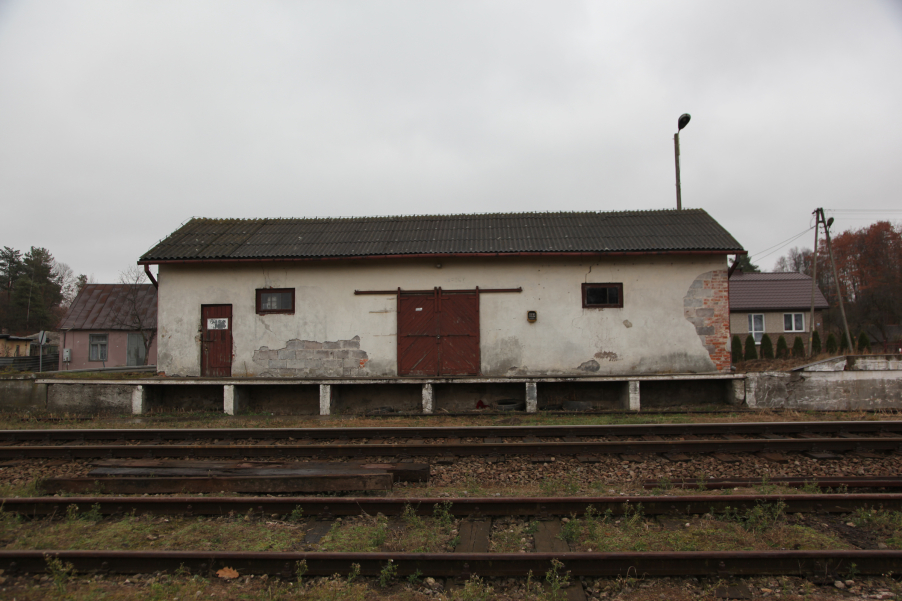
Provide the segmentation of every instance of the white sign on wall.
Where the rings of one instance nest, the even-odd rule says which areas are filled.
[[[207,330],[228,330],[228,318],[208,318],[207,323]]]

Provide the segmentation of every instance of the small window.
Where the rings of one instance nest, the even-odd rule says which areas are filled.
[[[108,334],[93,334],[89,336],[89,361],[107,361]]]
[[[789,313],[784,315],[784,331],[789,332],[801,332],[805,331],[804,320],[804,313]]]
[[[584,308],[623,308],[623,287],[622,283],[613,283],[591,284],[584,283],[582,286],[582,299]]]
[[[295,311],[295,289],[274,289],[256,289],[256,312],[259,314],[293,314]]]
[[[748,314],[748,327],[749,333],[753,335],[756,345],[760,344],[764,333],[764,325],[765,323],[763,314]]]

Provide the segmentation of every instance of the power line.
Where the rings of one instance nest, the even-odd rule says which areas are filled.
[[[784,247],[809,232],[815,227],[813,225],[805,230],[780,243],[757,252],[748,256],[750,260],[752,257],[763,258]],[[760,254],[768,251],[772,251],[767,254],[759,257]]]

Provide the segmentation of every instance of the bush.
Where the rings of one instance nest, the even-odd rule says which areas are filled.
[[[780,359],[784,359],[788,358],[789,354],[789,350],[788,345],[784,336],[780,335],[777,341],[776,350],[776,357]]]
[[[814,330],[812,336],[811,352],[813,357],[821,353],[821,342],[819,334],[817,330]]]
[[[869,338],[865,332],[860,332],[858,340],[857,348],[859,352],[870,352],[870,343]]]
[[[756,346],[755,341],[753,335],[751,334],[747,336],[745,343],[745,349],[743,357],[743,360],[747,361],[751,360],[755,360],[758,358]]]
[[[838,349],[836,337],[833,333],[830,333],[827,338],[825,346],[825,349],[828,354],[833,355],[837,354]]]
[[[743,361],[743,350],[741,341],[738,335],[734,335],[732,338],[731,347],[732,360],[734,364]]]
[[[855,346],[854,336],[850,344],[850,342],[844,332],[843,334],[842,332],[841,337],[839,350],[841,354],[843,354],[850,349],[854,350]]]
[[[762,359],[774,359],[774,351],[773,344],[770,338],[767,334],[763,334],[762,338],[760,346],[761,346],[760,355]]]
[[[801,358],[805,357],[805,346],[800,336],[797,336],[794,341],[792,348],[792,356],[795,358]]]

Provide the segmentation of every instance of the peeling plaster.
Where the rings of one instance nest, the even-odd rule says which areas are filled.
[[[360,349],[360,337],[356,335],[353,339],[321,342],[295,339],[289,340],[284,348],[274,349],[263,346],[254,351],[253,362],[265,368],[260,376],[287,377],[354,377],[370,375],[367,365],[369,361],[368,353]]]

